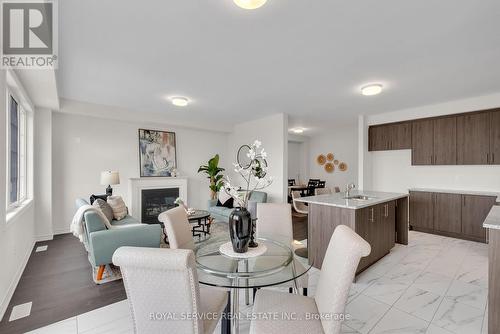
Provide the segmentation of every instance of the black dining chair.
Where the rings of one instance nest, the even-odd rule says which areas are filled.
[[[295,179],[288,179],[288,186],[295,186],[296,184]]]
[[[309,179],[308,184],[308,188],[307,195],[309,196],[313,196],[315,192],[315,188],[317,188],[320,182],[320,179]]]
[[[326,181],[320,181],[318,184],[317,188],[325,188],[326,184]]]

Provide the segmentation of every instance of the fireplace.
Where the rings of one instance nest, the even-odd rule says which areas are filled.
[[[142,223],[151,224],[159,224],[158,218],[159,214],[172,208],[178,205],[174,203],[179,194],[179,188],[163,188],[161,189],[143,189],[141,192],[142,196],[141,201],[141,209],[142,207],[141,219]]]

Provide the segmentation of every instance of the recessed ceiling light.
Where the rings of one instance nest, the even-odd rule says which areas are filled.
[[[293,132],[297,134],[300,134],[304,132],[304,129],[302,128],[295,128],[291,130]]]
[[[383,86],[380,84],[368,84],[370,85],[363,86],[361,89],[362,94],[366,96],[371,96],[380,94],[382,92]]]
[[[174,97],[170,99],[173,105],[181,107],[187,106],[189,101],[188,100],[187,98],[183,97]]]
[[[264,5],[267,1],[268,0],[233,0],[235,4],[244,9],[253,10],[251,9],[256,9]]]

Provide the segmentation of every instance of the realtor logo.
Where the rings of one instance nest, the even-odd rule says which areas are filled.
[[[24,69],[31,68],[56,68],[57,62],[57,58],[56,54],[57,48],[56,21],[56,5],[54,1],[33,1],[28,2],[22,1],[2,0],[2,59],[1,68],[20,68]]]

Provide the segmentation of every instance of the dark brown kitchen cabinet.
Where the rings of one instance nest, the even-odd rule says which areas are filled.
[[[377,151],[390,150],[390,137],[389,133],[390,125],[383,125],[379,126],[371,126],[369,129],[369,151]]]
[[[433,164],[433,145],[434,141],[433,137],[434,131],[433,120],[420,120],[412,122],[412,165],[429,165]]]
[[[434,221],[434,229],[441,232],[460,233],[462,232],[461,212],[461,205],[462,195],[458,194],[438,193],[434,193],[433,217]]]
[[[482,112],[478,113],[471,113],[462,115],[457,118],[457,164],[462,165],[489,164],[490,152],[490,113],[486,112]]]
[[[426,230],[433,230],[434,228],[433,210],[434,202],[434,197],[432,192],[410,192],[410,219],[409,223],[411,227],[420,228]]]
[[[457,129],[457,117],[445,117],[441,118],[433,119],[433,165],[456,165],[457,161],[457,137],[456,133]]]
[[[490,160],[490,164],[500,164],[500,110],[490,112],[490,157],[489,155]]]
[[[487,238],[486,234],[486,230],[482,225],[486,217],[495,203],[496,201],[495,197],[489,196],[467,195],[462,195],[462,205],[461,209],[462,225],[461,233],[468,236],[479,239],[478,241],[486,242]]]
[[[369,128],[369,151],[375,151],[407,149],[411,148],[411,122],[403,122],[401,123],[395,123],[371,126]]]
[[[396,220],[396,201],[391,201],[386,203],[382,204],[380,212],[381,222],[383,233],[382,238],[383,236],[384,250],[382,256],[384,256],[388,251],[394,247],[396,238],[396,230],[394,224]]]
[[[487,242],[487,234],[482,225],[487,215],[496,201],[497,196],[475,195],[437,192],[417,191],[410,191],[410,225],[414,230],[481,242]]]

